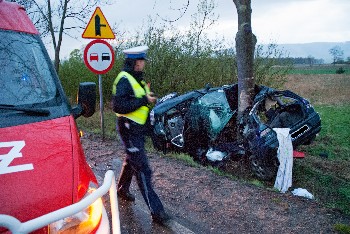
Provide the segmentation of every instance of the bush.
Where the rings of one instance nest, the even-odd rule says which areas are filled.
[[[190,31],[184,34],[177,31],[173,28],[164,26],[160,28],[149,26],[147,30],[142,34],[138,32],[132,41],[127,41],[119,45],[115,50],[115,63],[112,69],[106,74],[102,75],[102,84],[103,100],[108,106],[111,99],[112,85],[116,76],[122,68],[124,59],[123,50],[134,46],[145,44],[149,46],[148,55],[150,59],[147,63],[145,70],[146,81],[150,83],[152,89],[160,96],[173,92],[183,93],[191,90],[204,88],[207,83],[214,87],[237,82],[237,68],[235,54],[233,49],[226,46],[224,40],[209,40],[205,35],[199,38],[195,31]],[[278,50],[276,45],[271,45],[265,50],[259,45],[255,53],[254,76],[257,84],[261,84],[278,88],[282,87],[286,75],[291,67],[283,63],[279,59],[283,53]],[[98,75],[94,74],[88,70],[84,63],[83,58],[82,51],[74,50],[70,55],[69,59],[65,61],[60,65],[59,74],[62,84],[70,100],[75,100],[77,90],[80,82],[91,81],[98,84]]]
[[[345,73],[345,71],[343,67],[339,67],[336,71],[336,74],[341,74]]]

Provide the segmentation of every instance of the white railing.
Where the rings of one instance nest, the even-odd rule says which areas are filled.
[[[117,198],[116,185],[114,172],[110,170],[106,172],[103,183],[98,189],[80,201],[76,203],[39,217],[22,223],[17,219],[13,217],[8,215],[4,215],[0,214],[0,227],[4,227],[11,231],[14,234],[24,234],[29,233],[38,229],[46,226],[52,223],[62,219],[73,215],[85,209],[95,202],[109,191],[109,195],[111,207],[112,221],[112,234],[120,234],[120,225],[119,212]]]

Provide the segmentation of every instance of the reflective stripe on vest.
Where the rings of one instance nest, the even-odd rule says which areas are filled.
[[[143,81],[142,80],[143,89],[141,86],[136,80],[133,76],[126,72],[120,72],[113,84],[113,88],[112,93],[114,96],[116,93],[116,86],[120,79],[123,77],[127,78],[132,87],[133,90],[136,98],[141,98],[144,96],[148,93],[150,93],[150,90],[147,84]],[[141,106],[141,107],[131,113],[123,114],[116,113],[117,117],[123,116],[137,123],[142,125],[146,122],[149,112],[149,108],[146,106]]]

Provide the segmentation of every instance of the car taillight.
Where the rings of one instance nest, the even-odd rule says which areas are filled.
[[[102,217],[103,203],[101,198],[99,198],[91,205],[85,209],[78,213],[74,215],[55,222],[49,225],[49,234],[80,234],[93,233],[93,231],[97,229]],[[96,190],[97,186],[92,183],[91,182],[89,188],[85,196],[87,196]]]

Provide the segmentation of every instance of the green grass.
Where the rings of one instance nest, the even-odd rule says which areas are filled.
[[[350,215],[350,182],[348,178],[350,171],[350,117],[350,105],[344,105],[340,106],[319,106],[315,107],[321,116],[322,130],[312,145],[299,147],[308,154],[304,160],[296,160],[293,169],[293,186],[306,188],[310,192],[322,203],[328,207],[340,210],[346,214]],[[322,154],[329,157],[321,157]]]
[[[340,178],[336,175],[334,171],[327,171],[321,170],[314,166],[304,162],[296,161],[293,167],[293,187],[299,187],[307,189],[310,193],[314,195],[315,199],[322,203],[327,207],[339,210],[346,214],[350,215],[350,206],[349,208],[350,200],[350,183],[344,179]]]
[[[350,105],[345,105],[341,106],[319,106],[315,107],[316,111],[320,113],[321,119],[322,129],[317,139],[317,144],[315,144],[311,147],[307,147],[306,149],[308,153],[315,156],[319,156],[320,153],[327,153],[329,158],[335,160],[350,160]]]
[[[335,224],[334,226],[334,230],[335,230],[340,234],[350,234],[350,225],[340,224]]]
[[[88,118],[80,117],[76,120],[77,124],[81,130],[85,130],[91,132],[102,135],[102,129],[104,130],[105,137],[115,137],[116,135],[116,115],[108,108],[104,108],[103,113],[103,129],[102,126],[101,116],[101,112],[98,108],[93,116],[92,116]]]
[[[338,65],[325,65],[301,66],[296,66],[292,69],[290,70],[289,74],[299,74],[306,75],[325,74],[336,74],[336,72],[341,66],[345,71],[346,72],[342,74],[350,74],[350,65],[348,64],[340,65],[336,64]]]

